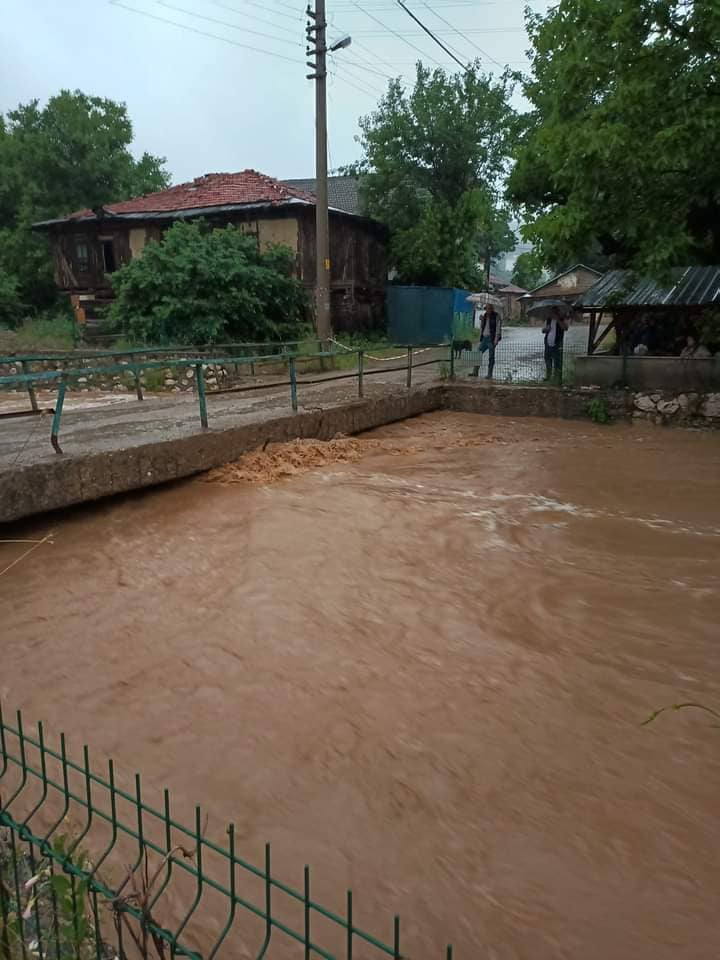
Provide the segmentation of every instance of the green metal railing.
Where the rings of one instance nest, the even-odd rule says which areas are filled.
[[[403,959],[400,917],[393,917],[391,939],[386,943],[355,926],[352,891],[346,891],[344,915],[327,909],[312,898],[310,868],[305,865],[301,890],[284,883],[273,873],[270,844],[266,845],[263,865],[255,865],[237,855],[234,824],[228,825],[226,843],[209,841],[200,807],[196,807],[192,828],[174,819],[169,790],[163,791],[163,809],[154,809],[143,798],[140,774],[135,775],[133,791],[119,788],[112,760],[104,777],[92,771],[87,745],[80,764],[69,757],[65,737],[60,735],[59,750],[47,746],[42,723],[34,736],[25,732],[20,711],[13,725],[4,719],[0,708],[0,960],[65,960],[107,960],[111,958],[184,956],[196,960],[213,960],[221,950],[224,956],[249,955],[262,960],[279,940],[296,946],[298,957],[336,960]],[[207,935],[206,897],[223,909],[213,922],[220,932]],[[446,947],[446,960],[452,960],[452,946]]]
[[[194,367],[194,387],[198,402],[200,420],[203,430],[209,427],[207,397],[204,370],[207,366],[221,365],[252,366],[253,374],[258,366],[282,363],[287,365],[289,379],[258,384],[231,387],[213,390],[213,394],[237,393],[289,386],[292,411],[297,413],[299,409],[298,386],[350,379],[358,379],[358,397],[363,398],[365,378],[375,374],[406,371],[406,385],[409,390],[412,386],[413,370],[420,367],[449,361],[452,376],[454,360],[452,345],[431,345],[432,349],[442,350],[442,356],[418,362],[414,352],[419,348],[411,346],[397,348],[407,352],[407,360],[403,365],[368,369],[365,364],[365,350],[329,351],[323,350],[315,354],[297,353],[268,354],[262,355],[184,357],[161,360],[133,360],[122,363],[91,367],[93,375],[123,375],[132,377],[138,400],[143,400],[141,375],[146,370]],[[27,412],[40,413],[35,393],[39,386],[57,384],[57,398],[52,413],[51,444],[58,454],[63,453],[59,440],[60,429],[67,386],[72,380],[87,376],[89,367],[66,368],[61,369],[29,372],[0,377],[0,388],[24,384],[29,393],[32,410]],[[356,369],[346,373],[325,374],[315,379],[298,379],[298,364],[317,361],[323,364],[336,358],[345,358],[356,357]]]
[[[277,354],[292,352],[290,348],[300,346],[309,342],[318,344],[318,352],[330,348],[331,341],[326,340],[306,341],[290,341],[236,342],[205,345],[184,345],[161,347],[136,347],[121,349],[54,351],[44,353],[38,352],[0,356],[0,364],[29,364],[35,362],[56,362],[129,357],[162,357],[177,354],[183,357],[188,357],[217,355],[217,351],[226,351],[228,355],[242,354],[251,357],[254,350],[259,350],[264,354],[273,349]]]

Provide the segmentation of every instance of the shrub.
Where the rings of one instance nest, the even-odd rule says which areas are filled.
[[[33,318],[24,320],[16,329],[15,346],[15,351],[39,351],[70,350],[74,349],[76,332],[75,323],[72,314],[68,311],[59,308],[54,311],[50,310]]]
[[[0,267],[0,324],[6,325],[12,328],[16,324],[21,307],[18,296],[18,286],[15,278]]]
[[[606,424],[610,422],[611,418],[609,409],[606,401],[602,398],[594,398],[587,403],[587,413],[593,421],[598,424]]]
[[[271,341],[299,339],[304,331],[307,305],[303,285],[292,276],[295,255],[289,248],[276,246],[261,252],[255,238],[244,234],[234,226],[213,230],[202,222],[180,223],[171,226],[161,241],[146,245],[141,258],[133,260],[113,275],[113,287],[117,298],[109,311],[110,320],[134,339],[148,343],[210,343],[223,340],[246,341]]]

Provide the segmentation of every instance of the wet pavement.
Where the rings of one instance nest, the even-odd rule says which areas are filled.
[[[66,394],[59,437],[64,455],[68,456],[136,447],[148,443],[190,436],[202,432],[198,401],[194,394],[147,394],[142,403],[132,394],[85,392]],[[289,386],[270,386],[244,393],[207,394],[209,429],[213,430],[259,422],[271,415],[288,415],[292,413]],[[0,470],[52,460],[57,456],[50,443],[52,414],[48,412],[38,416],[0,419]],[[324,382],[313,384],[300,383],[298,389],[300,412],[358,399],[357,379],[330,380],[333,374],[328,374]],[[379,368],[381,372],[366,376],[364,384],[364,396],[369,398],[386,396],[404,388],[406,371],[387,372]],[[0,413],[27,409],[29,404],[26,395],[0,394]],[[438,376],[439,364],[419,367],[413,371],[413,385],[428,383]],[[37,393],[39,407],[49,410],[54,406],[56,394],[50,390]],[[323,379],[321,374],[307,374],[308,379]]]

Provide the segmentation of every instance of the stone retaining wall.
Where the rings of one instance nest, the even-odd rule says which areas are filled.
[[[102,374],[94,372],[96,367],[120,365],[127,366],[132,361],[107,357],[88,361],[78,362],[75,368],[86,367],[88,371],[68,382],[68,389],[75,391],[96,390],[129,393],[135,393],[135,379],[132,371],[122,374]],[[147,391],[178,393],[195,389],[195,369],[188,360],[188,366],[178,367],[154,368],[141,373],[141,384]],[[204,367],[206,385],[209,390],[226,384],[236,373],[233,365],[211,364]],[[28,361],[26,372],[42,372],[64,369],[63,361]],[[24,373],[20,363],[0,363],[0,377],[18,375]],[[23,383],[8,389],[24,393],[28,389]],[[133,363],[155,359],[151,357],[133,358]],[[176,359],[188,359],[179,354]]]
[[[673,391],[635,392],[628,390],[604,390],[597,388],[576,388],[559,390],[552,388],[528,388],[500,385],[481,388],[461,383],[451,383],[444,387],[444,406],[449,409],[502,416],[533,416],[563,418],[589,418],[589,402],[596,398],[603,401],[611,420],[646,421],[659,425],[673,425],[698,428],[720,428],[720,393],[678,393]]]
[[[703,427],[720,427],[720,393],[680,393],[656,391],[651,393],[638,392],[631,394],[632,402],[631,419],[649,421],[659,425],[671,425]]]

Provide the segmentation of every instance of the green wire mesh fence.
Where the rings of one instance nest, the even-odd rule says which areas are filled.
[[[217,843],[207,837],[207,820],[196,806],[193,826],[185,826],[172,811],[170,793],[164,790],[162,809],[155,809],[144,800],[140,775],[136,775],[131,790],[120,786],[111,760],[103,777],[92,770],[87,746],[80,764],[69,757],[64,735],[60,736],[58,751],[46,745],[42,723],[34,736],[25,732],[20,711],[13,725],[5,720],[0,707],[0,960],[121,960],[138,957],[160,960],[173,956],[212,960],[218,955],[263,958],[276,955],[339,960],[402,959],[400,917],[388,925],[391,935],[387,943],[361,930],[353,920],[353,892],[346,892],[344,914],[333,912],[312,899],[310,867],[305,867],[301,890],[282,882],[274,873],[270,845],[266,845],[263,865],[255,865],[237,855],[234,824],[228,825],[225,842]],[[452,960],[452,946],[447,946],[446,960]]]
[[[508,327],[494,352],[492,370],[492,381],[506,384],[529,385],[545,383],[572,386],[575,381],[575,362],[578,356],[587,356],[587,333],[585,327],[579,325],[570,328],[562,346],[554,350],[547,351],[540,328]],[[491,351],[483,348],[478,334],[471,340],[455,340],[454,372],[458,377],[471,376],[486,377],[490,370]]]

